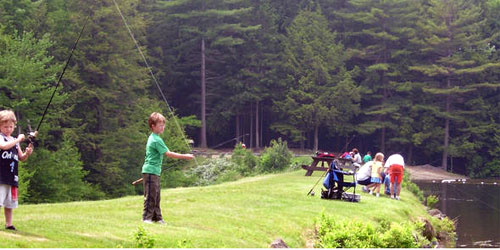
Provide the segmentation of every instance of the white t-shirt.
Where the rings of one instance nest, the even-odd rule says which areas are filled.
[[[392,165],[395,164],[400,165],[404,167],[405,166],[404,159],[400,154],[394,154],[390,156],[389,157],[385,163],[384,168],[388,168]]]
[[[355,153],[354,159],[354,163],[362,164],[363,162],[360,154],[358,152],[356,155]]]
[[[358,170],[357,175],[356,177],[357,181],[361,181],[371,177],[371,167],[373,163],[373,161],[369,161],[366,163]]]

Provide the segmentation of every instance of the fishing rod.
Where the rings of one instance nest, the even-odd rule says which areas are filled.
[[[225,144],[234,140],[236,140],[240,138],[241,137],[243,137],[249,135],[248,133],[243,135],[242,135],[231,139],[218,144],[219,145],[217,145],[211,148],[213,149],[217,148]]]
[[[346,144],[342,149],[340,153],[343,153],[346,149],[347,151],[347,148],[348,146],[355,137],[357,135],[353,135],[353,136]]]
[[[314,194],[313,190],[319,182],[325,175],[329,170],[328,170],[324,172],[317,181],[307,194],[306,196],[310,195],[310,193],[313,197],[315,193]]]
[[[42,116],[35,131],[32,135],[31,132],[29,136],[33,136],[32,137],[33,140],[36,135],[34,134],[39,130],[42,123],[52,101],[54,97],[58,87],[59,86],[67,68],[75,50],[77,45],[90,18],[90,14],[89,14],[86,19],[84,24],[75,43],[74,43],[69,56],[67,59],[64,67],[61,74],[59,76],[57,83],[49,101],[46,106]]]

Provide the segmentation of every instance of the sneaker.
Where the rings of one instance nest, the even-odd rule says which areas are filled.
[[[152,220],[143,220],[144,223],[148,224],[152,224],[153,223]]]
[[[17,229],[12,225],[10,226],[6,227],[8,226],[5,227],[6,230],[10,230],[17,231]]]
[[[400,200],[400,197],[398,196],[397,195],[395,199],[397,200]]]
[[[369,192],[369,191],[368,187],[364,186],[362,188],[363,193],[364,192]]]
[[[160,220],[155,222],[159,223],[157,224],[166,224],[164,220]]]
[[[379,197],[381,195],[378,193],[377,192],[376,197]]]
[[[369,191],[369,194],[372,195],[374,193],[371,191]]]

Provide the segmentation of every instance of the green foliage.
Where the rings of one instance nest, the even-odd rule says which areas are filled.
[[[161,184],[162,188],[166,188],[185,187],[194,185],[197,179],[197,177],[193,175],[190,176],[186,174],[184,170],[176,169],[172,168],[168,169],[168,168],[162,171],[161,181]],[[143,191],[141,188],[138,192],[138,193],[142,193]]]
[[[280,137],[277,141],[271,140],[270,147],[266,147],[260,158],[260,169],[264,172],[276,172],[284,169],[290,166],[291,159],[293,155],[287,146],[287,141],[282,141]]]
[[[275,109],[287,123],[283,126],[280,121],[272,127],[282,133],[293,135],[293,140],[300,140],[303,135],[299,132],[318,132],[319,126],[328,124],[333,121],[337,121],[343,116],[350,117],[355,114],[357,105],[355,104],[357,91],[351,80],[351,75],[345,70],[344,63],[345,57],[343,44],[335,42],[337,35],[329,30],[327,20],[319,9],[314,11],[307,9],[299,12],[287,30],[287,36],[284,41],[284,56],[285,62],[282,67],[287,74],[288,87],[284,93],[286,97],[275,101]],[[349,92],[342,92],[343,85],[350,85]],[[315,136],[314,141],[316,151],[319,138]],[[342,101],[334,95],[344,93]],[[350,92],[355,92],[352,96]]]
[[[111,1],[51,1],[1,0],[0,5],[0,107],[16,110],[20,132],[25,134],[28,119],[33,127],[39,120],[73,44],[87,16],[91,16],[39,132],[39,144],[33,157],[21,167],[20,199],[24,202],[68,200],[62,193],[50,198],[54,190],[41,183],[52,183],[53,175],[43,173],[39,165],[54,173],[63,169],[51,154],[63,149],[64,135],[70,135],[80,154],[61,163],[80,162],[85,173],[78,176],[97,190],[84,192],[78,199],[122,196],[141,191],[128,184],[140,177],[145,142],[150,132],[145,121],[152,111],[162,112],[168,119],[163,138],[172,151],[185,153],[191,151],[184,140],[198,137],[201,123],[195,116],[200,112],[200,41],[205,40],[207,94],[206,107],[209,144],[258,129],[259,140],[254,146],[266,145],[279,134],[293,146],[316,147],[310,140],[318,138],[321,147],[339,149],[355,134],[357,140],[373,142],[369,146],[387,152],[404,150],[403,154],[412,156],[412,163],[429,163],[449,152],[455,162],[462,162],[471,178],[500,177],[499,76],[499,5],[497,0],[478,3],[463,0],[451,1],[421,1],[401,0],[379,1],[322,1],[276,0],[272,1],[214,0],[200,2],[195,0],[157,1],[125,0],[118,3],[175,113],[175,119],[164,103]],[[274,156],[255,157],[247,150],[235,149],[233,162],[238,166],[222,172],[214,183],[253,174],[257,171],[277,171]],[[191,186],[197,177],[184,175],[185,160],[164,159],[162,187]],[[443,148],[444,135],[450,135],[449,148]],[[415,186],[408,182],[408,188],[422,198]],[[450,122],[448,131],[444,130],[446,119]]]
[[[9,34],[13,34],[20,35],[29,27],[29,25],[33,20],[30,19],[30,16],[36,6],[36,1],[24,0],[2,0],[0,3],[0,23],[6,24],[6,28],[5,32]]]
[[[427,207],[431,209],[435,207],[435,206],[439,200],[439,198],[437,196],[433,195],[428,195],[426,199],[426,203]]]
[[[402,187],[408,190],[416,196],[419,200],[419,201],[424,202],[425,200],[424,194],[423,192],[415,183],[411,182],[410,178],[410,174],[407,172],[406,172],[403,177]]]
[[[192,245],[189,240],[183,239],[181,240],[179,240],[176,248],[193,248]]]
[[[80,159],[80,155],[72,140],[69,137],[65,136],[62,147],[54,152],[43,148],[39,148],[31,155],[26,164],[30,166],[25,169],[27,173],[20,177],[25,178],[24,183],[29,183],[27,197],[22,198],[27,202],[35,203],[48,202],[60,202],[101,199],[104,195],[98,188],[84,181],[84,177],[89,173],[83,169],[83,164]]]
[[[236,172],[238,167],[235,163],[225,158],[218,158],[216,159],[209,159],[202,163],[204,164],[199,165],[188,170],[186,174],[190,177],[193,178],[193,177],[197,179],[193,184],[203,186],[222,182],[223,181],[237,180],[240,176]]]
[[[319,223],[318,235],[319,239],[315,247],[328,248],[414,248],[421,247],[429,243],[422,235],[423,224],[419,223],[390,223],[384,220],[380,225],[376,226],[370,223],[366,223],[355,219],[351,219],[339,220],[334,217],[328,217],[322,214]]]
[[[500,177],[500,160],[496,159],[492,159],[491,161],[485,162],[485,156],[482,157],[477,155],[474,155],[470,161],[470,163],[467,167],[467,170],[470,177],[475,178]]]
[[[435,218],[437,217],[432,217],[431,219],[436,232],[446,232],[452,236],[456,234],[456,231],[455,233],[456,227],[455,222],[448,217],[444,217],[443,219]]]
[[[451,241],[447,243],[445,247],[453,247],[455,246],[456,236],[456,222],[448,217],[445,217],[442,219],[435,217],[431,217],[431,222],[436,232],[441,232],[442,234],[446,234],[450,240]]]
[[[251,149],[247,149],[242,147],[242,143],[238,143],[240,144],[236,144],[232,154],[231,159],[238,167],[238,172],[242,174],[240,175],[247,176],[248,176],[256,172],[257,167],[259,162],[259,158],[253,154],[252,150]]]
[[[29,185],[30,187],[30,182],[32,178],[35,173],[30,171],[26,170],[26,166],[24,162],[19,162],[18,169],[19,182],[18,189],[18,199],[19,203],[23,203],[29,201],[30,195],[28,191]]]
[[[136,233],[135,231],[134,237],[135,247],[138,248],[154,248],[155,242],[155,241],[154,237],[141,226],[139,227],[138,227]]]

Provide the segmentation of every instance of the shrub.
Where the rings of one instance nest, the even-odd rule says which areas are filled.
[[[410,178],[410,174],[405,172],[405,174],[403,178],[402,187],[405,188],[415,195],[419,200],[419,201],[424,202],[425,200],[424,194],[423,192],[415,183],[411,182]]]
[[[134,234],[135,246],[137,248],[153,248],[155,243],[155,241],[153,237],[141,226],[142,227],[138,227],[138,229],[136,233]]]
[[[423,224],[418,222],[414,223],[402,223],[404,224],[392,223],[389,224],[387,220],[379,220],[380,224],[376,226],[356,220],[352,220],[338,221],[322,214],[318,231],[318,236],[319,240],[315,247],[328,248],[414,248],[421,247],[429,243],[422,234],[423,228]]]
[[[279,137],[278,141],[272,140],[271,143],[271,147],[265,149],[261,157],[260,162],[260,167],[263,172],[274,172],[285,169],[287,167],[289,167],[291,159],[293,155],[291,151],[288,149],[286,141],[282,141]]]
[[[187,172],[187,177],[196,179],[194,185],[209,185],[223,181],[221,180],[230,181],[238,179],[234,176],[234,172],[237,168],[237,165],[231,161],[224,158],[217,158],[208,160],[201,165],[196,166]],[[230,179],[231,176],[237,179]],[[233,174],[228,172],[233,171]]]
[[[445,217],[442,219],[440,219],[435,217],[431,217],[431,222],[436,232],[446,232],[449,234],[454,236],[456,234],[455,230],[456,228],[455,226],[455,222],[447,217]]]
[[[231,160],[238,166],[237,169],[241,175],[246,176],[250,175],[253,173],[255,173],[259,160],[257,156],[255,156],[251,150],[243,148],[241,143],[240,143],[235,146],[235,147],[232,154]]]
[[[426,203],[427,207],[432,209],[432,207],[433,209],[439,200],[439,198],[437,196],[433,195],[429,195],[428,197],[427,195]]]
[[[184,172],[184,171],[177,169],[167,169],[164,171],[162,171],[162,176],[161,180],[162,188],[186,187],[189,186],[193,185],[197,180],[198,179],[194,176],[187,176]]]
[[[384,232],[381,237],[383,244],[382,248],[415,248],[419,247],[413,235],[413,231],[415,231],[415,225],[409,223],[405,225],[394,223],[392,223],[390,229]]]

